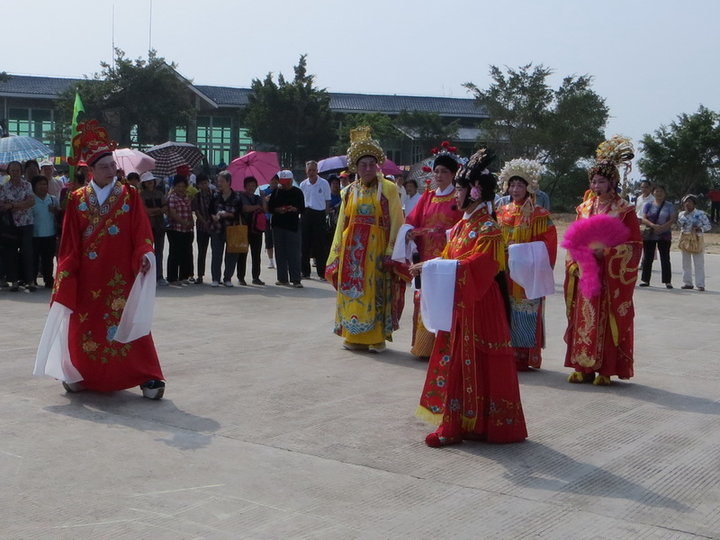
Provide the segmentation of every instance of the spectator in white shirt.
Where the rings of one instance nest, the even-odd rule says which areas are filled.
[[[636,214],[638,218],[642,218],[644,214],[644,209],[646,204],[650,202],[654,202],[655,200],[654,196],[653,196],[650,182],[646,180],[642,180],[640,183],[640,187],[641,193],[637,197],[635,202]]]
[[[410,179],[405,182],[405,187],[406,195],[404,199],[403,209],[405,216],[408,216],[412,211],[421,197],[421,195],[417,190],[417,183],[414,179]]]
[[[301,218],[301,239],[302,245],[301,266],[302,278],[310,279],[311,270],[310,257],[315,259],[318,277],[321,281],[325,280],[325,267],[329,249],[326,216],[330,209],[331,192],[329,183],[318,175],[318,166],[316,161],[307,161],[306,166],[307,178],[301,182],[299,187],[303,191],[305,208]]]

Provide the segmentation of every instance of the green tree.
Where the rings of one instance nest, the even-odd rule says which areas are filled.
[[[372,131],[373,138],[377,140],[382,147],[387,146],[390,142],[399,140],[404,136],[395,126],[391,117],[385,114],[377,113],[362,113],[360,114],[348,114],[343,120],[343,125],[338,131],[337,141],[332,153],[339,155],[345,154],[350,143],[350,131],[355,128],[361,126],[370,126]]]
[[[417,111],[402,111],[397,119],[397,124],[406,128],[414,133],[414,142],[420,146],[421,154],[429,156],[433,147],[437,147],[442,140],[451,140],[456,137],[459,127],[459,121],[446,122],[439,114]]]
[[[245,122],[251,136],[257,142],[257,147],[277,151],[283,164],[292,167],[300,166],[305,160],[322,158],[329,154],[330,148],[336,139],[333,115],[330,109],[330,97],[325,89],[319,89],[314,86],[314,76],[307,74],[306,55],[301,55],[298,65],[294,67],[294,80],[288,81],[279,73],[276,83],[271,72],[267,74],[264,80],[254,79],[251,86],[252,91],[245,115]]]
[[[587,180],[582,165],[584,160],[592,158],[596,147],[605,137],[603,132],[610,112],[604,101],[592,88],[592,76],[566,76],[558,89],[552,89],[547,80],[553,70],[542,65],[527,64],[516,70],[507,67],[505,72],[496,66],[489,67],[493,83],[484,91],[470,82],[464,86],[474,94],[480,105],[486,107],[490,117],[481,126],[484,130],[483,139],[497,151],[501,163],[517,157],[537,159],[547,167],[540,186],[553,197],[553,206],[564,209],[575,204],[587,185]]]
[[[638,164],[641,171],[648,180],[665,185],[671,195],[678,198],[688,193],[704,192],[720,179],[720,114],[701,105],[695,114],[680,114],[677,119],[668,126],[662,126],[655,131],[654,135],[645,134],[641,143],[643,155]]]
[[[102,71],[67,89],[59,98],[58,105],[60,128],[57,138],[69,136],[69,125],[76,91],[80,93],[85,107],[85,118],[95,118],[105,124],[113,137],[123,146],[147,146],[166,141],[177,125],[186,125],[193,109],[186,82],[175,72],[176,64],[168,62],[151,49],[147,60],[140,58],[133,60],[127,58],[122,50],[115,49],[116,58],[113,64],[101,63]],[[131,135],[136,129],[136,136]]]

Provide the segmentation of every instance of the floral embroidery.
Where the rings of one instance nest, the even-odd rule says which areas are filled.
[[[126,303],[126,302],[125,298],[120,297],[114,299],[111,304],[111,308],[113,311],[117,311],[121,310],[125,307]]]
[[[124,212],[128,212],[130,210],[130,206],[126,203],[124,203],[121,208]]]
[[[82,201],[78,206],[78,208],[79,210],[84,212],[88,210],[88,206],[86,202]]]
[[[93,251],[92,251],[88,253],[88,258],[91,260],[95,260],[97,257],[97,253]]]
[[[114,225],[109,226],[108,229],[108,233],[113,236],[117,235],[120,231],[119,227],[117,227],[117,225],[112,224]]]
[[[92,340],[92,332],[87,332],[82,335],[82,347],[83,351],[87,353],[92,357],[94,356],[90,353],[93,353],[98,350],[99,344]]]

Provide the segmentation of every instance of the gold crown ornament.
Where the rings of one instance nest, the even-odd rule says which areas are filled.
[[[620,175],[619,168],[623,166],[624,170],[623,178],[626,178],[632,167],[631,161],[634,157],[634,148],[630,139],[620,135],[616,135],[611,138],[599,144],[596,150],[596,163],[588,170],[590,179],[597,174],[606,177],[616,184],[620,182]]]
[[[368,126],[361,126],[350,131],[350,138],[351,144],[347,151],[347,162],[348,168],[352,173],[357,172],[356,165],[360,158],[367,156],[371,156],[375,158],[380,166],[384,162],[386,158],[383,150],[380,146],[378,142],[371,138],[371,128]]]

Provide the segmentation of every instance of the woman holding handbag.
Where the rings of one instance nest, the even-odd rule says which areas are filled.
[[[676,212],[672,205],[666,201],[666,191],[664,186],[658,184],[655,188],[653,193],[655,200],[646,204],[643,213],[642,224],[646,227],[643,231],[643,251],[642,272],[640,286],[645,287],[649,286],[656,247],[659,254],[661,266],[661,279],[667,289],[672,289],[671,276],[670,248],[672,240],[671,228],[676,220]]]
[[[695,277],[695,285],[699,291],[705,291],[704,252],[704,244],[703,233],[711,230],[711,226],[707,213],[696,208],[696,195],[688,194],[681,200],[684,210],[680,212],[677,220],[681,233],[679,245],[682,255],[683,277],[683,284],[682,289],[693,289],[693,265]]]
[[[242,201],[242,214],[244,223],[248,228],[249,249],[252,261],[252,284],[257,285],[266,285],[260,279],[262,242],[265,229],[264,224],[265,218],[263,200],[255,192],[258,186],[257,179],[251,176],[244,179],[244,192],[237,193]],[[246,286],[245,275],[248,252],[238,254],[237,276],[240,285]]]
[[[220,283],[223,255],[225,264],[223,276],[223,284],[227,287],[232,287],[232,276],[237,265],[238,253],[226,249],[227,227],[239,224],[242,207],[242,203],[237,193],[231,187],[232,176],[228,171],[223,171],[218,174],[217,183],[218,190],[213,196],[210,207],[211,225],[211,246],[212,254],[211,261],[212,287],[218,287]]]

